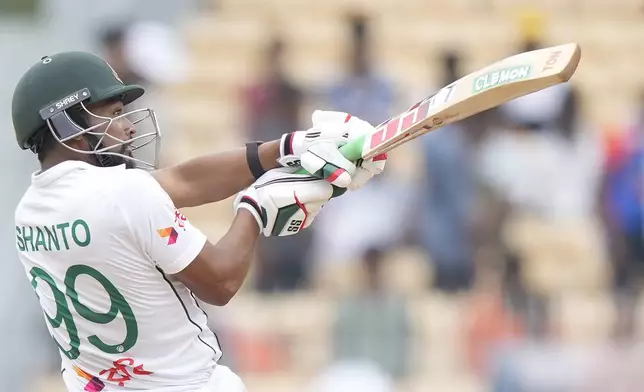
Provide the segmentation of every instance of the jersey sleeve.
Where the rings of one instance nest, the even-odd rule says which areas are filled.
[[[152,175],[142,170],[134,169],[128,169],[122,184],[123,188],[122,200],[117,202],[122,208],[131,231],[144,252],[166,273],[173,274],[180,272],[194,260],[203,248],[206,242],[206,237],[198,228],[194,227],[184,215],[177,209],[169,196]]]

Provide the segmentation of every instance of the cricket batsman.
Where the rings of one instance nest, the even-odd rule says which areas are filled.
[[[245,147],[217,154],[201,156],[170,167],[158,168],[156,154],[149,162],[137,156],[143,145],[158,145],[161,137],[153,109],[125,110],[126,106],[145,94],[141,85],[126,85],[102,58],[86,52],[65,52],[42,58],[25,73],[15,88],[12,104],[12,118],[18,146],[37,154],[41,169],[32,174],[31,183],[15,210],[16,247],[27,276],[43,310],[45,321],[61,355],[62,377],[68,391],[244,392],[243,381],[227,367],[216,364],[223,354],[215,334],[207,325],[207,318],[196,299],[222,307],[236,294],[246,277],[259,236],[290,236],[311,225],[325,203],[347,189],[357,189],[384,169],[386,156],[360,162],[357,166],[345,159],[337,148],[373,129],[368,123],[345,113],[315,111],[310,130],[285,133],[279,140],[247,143]],[[221,201],[234,195],[235,218],[226,234],[216,242],[210,241],[180,213],[181,208]],[[143,120],[150,125],[149,132],[137,134],[136,126]],[[314,175],[294,174],[301,166]]]

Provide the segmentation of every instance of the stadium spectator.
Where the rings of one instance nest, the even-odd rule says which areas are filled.
[[[245,127],[245,137],[248,141],[259,140],[274,140],[286,132],[301,129],[299,118],[303,96],[302,91],[290,81],[283,67],[284,56],[287,49],[283,41],[275,36],[270,42],[266,50],[265,65],[265,74],[260,80],[244,89],[243,100]],[[304,287],[308,284],[305,266],[312,237],[311,231],[304,231],[296,237],[281,237],[261,238],[257,248],[257,259],[254,286],[261,292],[273,292],[288,291]]]
[[[409,317],[406,303],[404,299],[386,291],[381,283],[383,278],[381,269],[385,253],[382,249],[371,248],[365,254],[362,261],[362,276],[364,287],[356,294],[341,299],[336,321],[333,327],[334,361],[359,361],[363,360],[372,361],[391,377],[399,380],[408,374],[409,369],[411,334]]]
[[[644,132],[644,92],[640,98],[639,107],[627,126],[620,126],[615,129],[606,129],[605,144],[604,177],[602,187],[602,216],[613,265],[613,284],[618,306],[631,304],[631,311],[635,311],[636,299],[640,296],[644,281],[644,217],[642,207],[642,181],[644,177],[643,164],[644,154],[642,139]]]
[[[391,82],[372,67],[371,49],[372,45],[369,27],[368,19],[361,16],[354,16],[349,19],[351,46],[349,51],[350,55],[348,72],[344,78],[330,88],[328,102],[332,110],[347,112],[375,125],[385,120],[391,115],[395,101],[394,87]]]
[[[451,292],[466,289],[470,286],[473,273],[473,254],[472,221],[477,199],[476,181],[474,175],[473,158],[476,147],[475,134],[464,122],[449,125],[423,136],[419,140],[425,174],[417,195],[419,211],[424,217],[416,220],[418,241],[429,252],[435,273],[434,284],[438,289]],[[446,51],[440,59],[443,74],[441,86],[445,86],[460,78],[460,57],[456,52]]]
[[[263,68],[264,74],[256,83],[245,87],[243,94],[244,98],[244,119],[246,123],[246,138],[250,140],[272,140],[280,137],[283,133],[301,128],[304,125],[299,123],[299,114],[302,106],[303,94],[300,88],[291,82],[284,69],[284,59],[287,49],[285,42],[277,37],[273,37],[266,49]]]
[[[120,23],[107,26],[101,33],[99,37],[101,48],[106,60],[119,76],[124,83],[133,84],[147,85],[148,81],[133,69],[131,62],[128,58],[126,49],[127,45],[127,39],[128,29],[132,26],[128,23]]]
[[[389,166],[383,175],[368,184],[357,192],[351,192],[331,202],[325,209],[325,214],[316,222],[314,244],[314,261],[319,265],[352,262],[359,260],[367,249],[373,246],[393,246],[402,242],[407,231],[405,229],[414,218],[415,211],[411,211],[414,185],[396,175],[395,169]],[[361,16],[355,16],[348,19],[351,42],[349,68],[346,76],[330,88],[327,105],[332,110],[349,113],[376,125],[387,119],[392,113],[394,105],[394,90],[390,81],[372,68],[371,51],[372,46],[369,19]]]
[[[521,341],[525,332],[524,320],[513,309],[508,300],[513,293],[508,290],[503,277],[506,273],[502,258],[494,249],[485,249],[478,252],[476,280],[469,298],[464,329],[467,354],[469,369],[475,374],[484,377],[489,374],[488,366],[496,350],[505,345]]]
[[[316,376],[308,386],[305,392],[392,392],[396,391],[395,384],[391,378],[381,371],[378,366],[369,361],[340,361],[331,365]]]
[[[546,306],[542,306],[535,318],[532,327],[528,332],[526,339],[498,346],[494,355],[487,360],[492,366],[492,377],[490,387],[490,392],[569,392],[578,391],[577,389],[588,376],[589,354],[587,349],[564,342],[560,336]]]

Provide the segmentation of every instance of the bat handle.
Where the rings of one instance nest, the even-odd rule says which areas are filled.
[[[345,158],[346,157],[349,161],[355,162],[362,158],[362,149],[364,144],[365,136],[361,136],[339,148],[339,150]],[[295,173],[300,174],[310,174],[304,168],[301,168]]]

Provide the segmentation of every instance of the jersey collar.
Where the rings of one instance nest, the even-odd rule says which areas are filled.
[[[60,163],[44,171],[40,170],[37,171],[32,174],[31,179],[32,185],[39,187],[48,185],[64,175],[72,171],[81,170],[96,169],[97,167],[83,161],[69,160]]]

